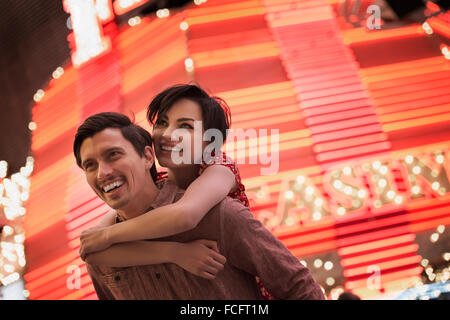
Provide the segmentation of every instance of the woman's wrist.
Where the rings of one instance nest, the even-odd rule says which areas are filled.
[[[105,234],[105,238],[107,242],[109,245],[110,246],[118,242],[117,239],[117,225],[115,224],[110,226],[109,226],[104,229]]]
[[[176,242],[171,242],[169,248],[168,252],[168,256],[169,262],[179,265],[180,259],[179,261],[180,255],[183,245],[184,244]]]

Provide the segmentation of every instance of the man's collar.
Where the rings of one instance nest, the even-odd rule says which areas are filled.
[[[157,196],[151,205],[147,208],[146,212],[150,211],[155,209],[175,202],[175,198],[177,195],[181,195],[186,191],[179,188],[176,184],[166,179],[158,183],[158,188],[160,189]],[[128,220],[123,218],[117,211],[116,216],[116,223]]]
[[[175,199],[178,194],[182,194],[186,191],[182,189],[181,189],[174,183],[167,179],[161,182],[162,185],[158,194],[156,198],[150,206],[148,210],[152,210],[172,203],[175,202]]]

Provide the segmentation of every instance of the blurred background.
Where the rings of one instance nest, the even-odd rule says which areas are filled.
[[[345,290],[363,299],[447,299],[450,291],[450,240],[450,89],[449,50],[450,26],[449,1],[307,0],[199,0],[191,1],[113,0],[3,0],[0,5],[1,126],[0,143],[0,299],[98,299],[78,253],[80,231],[95,225],[108,208],[89,188],[71,153],[76,127],[88,116],[99,111],[117,111],[133,116],[138,124],[151,129],[145,119],[146,108],[155,94],[170,85],[194,81],[226,101],[231,107],[233,129],[279,129],[279,171],[274,175],[260,176],[260,167],[246,163],[249,156],[259,154],[262,144],[227,142],[227,148],[234,150],[254,214],[309,268],[329,299],[337,299]]]

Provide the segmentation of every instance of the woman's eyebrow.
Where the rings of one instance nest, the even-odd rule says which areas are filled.
[[[196,121],[194,119],[190,118],[180,118],[176,120],[179,122],[184,121]]]

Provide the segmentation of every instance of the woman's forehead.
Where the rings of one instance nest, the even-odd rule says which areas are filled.
[[[173,105],[162,113],[158,114],[158,117],[172,119],[172,118],[176,120],[182,118],[190,118],[196,120],[202,120],[202,110],[200,106],[197,102],[187,99],[181,99],[176,101]]]

